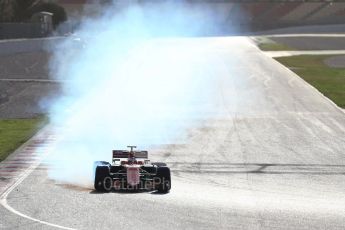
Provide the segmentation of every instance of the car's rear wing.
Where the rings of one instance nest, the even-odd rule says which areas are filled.
[[[129,154],[129,151],[125,150],[113,150],[113,159],[124,158],[128,158]],[[148,151],[133,151],[136,158],[148,158]]]

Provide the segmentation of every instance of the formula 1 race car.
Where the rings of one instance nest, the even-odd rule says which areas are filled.
[[[128,146],[129,150],[113,150],[112,164],[104,161],[98,161],[94,162],[94,170],[95,174],[94,183],[94,187],[97,191],[106,192],[113,190],[157,190],[162,193],[167,193],[171,188],[171,179],[170,170],[165,163],[158,162],[154,163],[150,162],[147,151],[134,151],[135,146]]]

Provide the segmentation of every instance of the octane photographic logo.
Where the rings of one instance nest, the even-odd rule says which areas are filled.
[[[122,191],[149,190],[153,190],[160,186],[164,189],[170,190],[170,181],[166,180],[164,179],[166,178],[155,177],[151,180],[141,180],[140,183],[134,186],[128,184],[126,179],[124,178],[120,179],[120,180],[116,179],[112,179],[110,176],[104,178],[103,182],[103,186],[106,191],[110,191],[115,190],[113,191],[118,191],[122,190]]]

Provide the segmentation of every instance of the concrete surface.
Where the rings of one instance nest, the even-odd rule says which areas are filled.
[[[62,39],[64,39],[64,37],[51,37],[47,38],[43,38],[25,39],[16,39],[0,40],[0,56],[5,55],[11,55],[17,53],[33,52],[50,50],[49,49],[51,48],[51,44],[61,40]]]
[[[46,113],[51,99],[53,99],[59,93],[60,87],[60,83],[51,80],[48,66],[50,55],[47,51],[36,50],[31,52],[17,53],[4,55],[0,55],[0,118],[27,118],[34,117],[40,114]]]

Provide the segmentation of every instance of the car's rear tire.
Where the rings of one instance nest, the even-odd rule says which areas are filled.
[[[94,188],[98,191],[103,192],[107,192],[111,190],[112,186],[112,180],[109,175],[109,167],[105,165],[101,165],[96,167],[95,173]]]
[[[155,183],[157,183],[156,189],[161,193],[166,193],[170,191],[171,187],[171,177],[170,170],[168,167],[164,166],[157,168],[157,175],[156,173]]]

